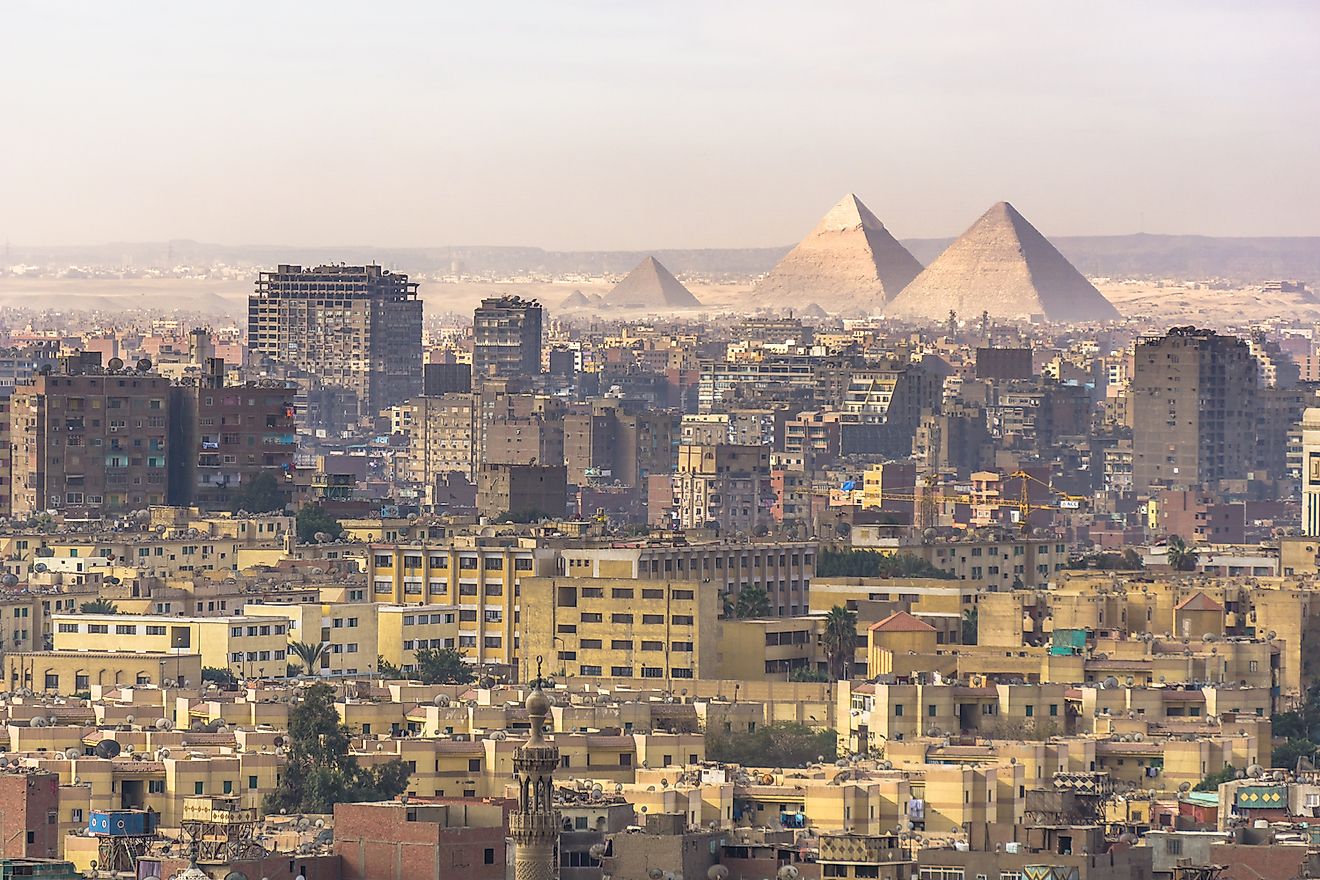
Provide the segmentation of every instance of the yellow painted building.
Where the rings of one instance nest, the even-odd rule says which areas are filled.
[[[557,554],[526,539],[506,539],[487,543],[477,538],[440,544],[373,544],[369,551],[369,585],[371,601],[407,605],[453,605],[459,608],[458,649],[475,664],[516,664],[519,657],[515,644],[520,591],[526,577],[557,574]]]
[[[204,666],[228,669],[243,677],[284,677],[287,667],[288,621],[280,619],[272,620],[238,616],[209,618],[110,614],[58,614],[52,616],[55,653],[123,650],[127,648],[146,653],[200,653]]]
[[[524,661],[529,669],[537,656],[545,658],[545,673],[570,677],[604,677],[654,679],[663,681],[716,677],[720,664],[716,591],[698,582],[577,577],[525,578],[522,583],[521,641]]]
[[[167,681],[201,682],[202,655],[192,652],[137,652],[79,650],[74,651],[6,652],[3,658],[7,686],[10,691],[25,687],[37,691],[68,695],[89,691],[98,686],[142,684],[160,685]]]

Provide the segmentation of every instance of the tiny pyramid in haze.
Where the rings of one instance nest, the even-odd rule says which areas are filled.
[[[921,264],[893,237],[879,220],[855,195],[850,193],[832,208],[814,229],[758,282],[754,290],[757,305],[797,309],[808,303],[815,303],[832,312],[876,311],[895,296],[922,271]]]
[[[970,321],[988,312],[991,317],[1015,319],[1038,317],[1054,322],[1087,322],[1112,320],[1120,317],[1116,308],[1040,233],[1009,202],[994,205],[940,255],[885,309],[885,316],[945,321],[951,311]]]
[[[592,301],[580,290],[575,290],[559,304],[559,309],[564,310],[572,310],[592,307]]]
[[[610,290],[604,298],[604,304],[615,307],[663,309],[698,308],[702,305],[692,293],[654,257],[648,256],[624,278]]]

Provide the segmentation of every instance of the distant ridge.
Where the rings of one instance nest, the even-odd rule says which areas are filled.
[[[614,307],[667,309],[700,308],[702,303],[653,256],[648,256],[605,295],[603,304]]]
[[[921,272],[921,265],[888,231],[877,217],[853,194],[849,193],[828,212],[813,230],[755,285],[755,303],[756,307],[799,308],[803,303],[814,302],[828,310],[836,312],[861,312],[877,310]]]
[[[395,270],[409,273],[522,275],[623,274],[651,254],[675,272],[729,281],[748,279],[767,273],[793,248],[787,244],[772,247],[570,251],[524,246],[441,245],[425,247],[403,247],[366,243],[347,245],[232,245],[184,240],[60,246],[9,245],[8,265],[103,267],[113,274],[128,268],[170,271],[180,266],[206,267],[218,263],[255,270],[289,262],[311,265],[333,262],[356,264],[374,261]],[[1292,279],[1320,282],[1320,236],[1219,237],[1189,234],[1140,233],[1102,236],[1057,236],[1050,240],[1075,267],[1087,276],[1217,279],[1239,282]],[[903,238],[902,245],[922,263],[932,262],[954,238]]]
[[[1102,321],[1120,318],[1119,312],[1067,259],[1008,202],[999,202],[991,207],[886,307],[886,316],[944,321],[951,311],[969,320],[986,312],[992,317],[1016,319],[1037,316],[1056,322]]]

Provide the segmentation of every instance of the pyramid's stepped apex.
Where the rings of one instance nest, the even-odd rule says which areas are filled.
[[[800,308],[803,303],[814,302],[833,312],[876,312],[887,301],[891,299],[921,271],[921,265],[885,228],[872,212],[854,194],[848,194],[826,214],[815,228],[756,285],[754,295],[757,306]]]
[[[617,307],[662,309],[701,308],[701,302],[654,257],[647,257],[604,296],[604,304]]]
[[[984,311],[997,318],[1019,319],[1041,316],[1053,322],[1080,322],[1118,319],[1118,310],[1079,272],[1009,202],[996,203],[934,261],[885,309],[886,316],[944,321],[952,311],[965,318],[979,317]]]

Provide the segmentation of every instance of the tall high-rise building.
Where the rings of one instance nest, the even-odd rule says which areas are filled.
[[[1133,438],[1133,487],[1137,493],[1148,493],[1152,487],[1191,487],[1225,479],[1245,478],[1254,461],[1258,375],[1257,364],[1244,340],[1193,328],[1173,328],[1164,336],[1143,338],[1136,346],[1129,397]]]
[[[357,418],[374,417],[382,410],[422,392],[422,304],[417,295],[418,284],[376,265],[358,266],[331,265],[305,269],[296,265],[280,265],[275,272],[261,272],[249,301],[248,344],[253,357],[267,359],[294,375],[313,377],[320,386],[343,389],[355,393]]]
[[[542,352],[542,307],[538,302],[514,296],[484,298],[474,317],[473,383],[493,378],[528,377],[540,374]]]

